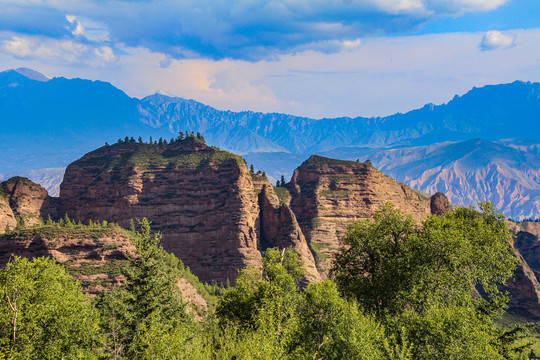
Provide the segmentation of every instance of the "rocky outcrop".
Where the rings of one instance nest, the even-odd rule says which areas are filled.
[[[514,273],[513,278],[507,281],[506,286],[510,294],[510,299],[508,303],[510,310],[514,313],[524,317],[531,321],[540,321],[540,285],[534,271],[520,253],[516,250],[515,255],[518,260],[518,265]]]
[[[324,275],[329,269],[331,257],[340,246],[340,239],[354,221],[363,218],[370,218],[375,210],[379,209],[386,202],[392,203],[395,207],[412,216],[416,221],[420,221],[430,214],[430,200],[412,190],[403,184],[399,184],[370,165],[351,161],[336,160],[313,155],[294,171],[291,181],[286,185],[291,195],[291,208],[296,216],[303,233],[316,257],[318,269]]]
[[[53,258],[61,264],[65,265],[67,271],[73,275],[76,280],[80,281],[84,291],[92,295],[96,295],[104,289],[109,289],[115,286],[123,284],[125,278],[120,271],[128,264],[128,256],[135,255],[135,249],[129,237],[122,229],[87,229],[65,228],[54,226],[32,228],[23,229],[0,236],[0,267],[4,267],[11,257],[15,255],[28,258],[32,258],[44,256]]]
[[[448,199],[443,193],[439,192],[437,192],[431,197],[430,202],[430,206],[431,214],[439,215],[443,215],[443,214],[452,210],[451,204],[450,203]]]
[[[6,233],[6,230],[11,230],[15,228],[17,223],[15,216],[9,204],[9,200],[8,196],[0,191],[0,234]]]
[[[56,217],[57,213],[55,199],[50,197],[44,188],[24,177],[13,177],[4,182],[0,183],[0,194],[3,194],[4,204],[0,204],[0,213],[4,212],[4,216],[0,214],[0,225],[4,223],[8,224],[12,230],[16,224],[15,217],[18,217],[24,226],[31,226],[39,224],[40,219],[49,215]],[[5,202],[11,210],[11,216],[9,210],[5,209]],[[3,233],[6,228],[5,224],[0,231]]]
[[[264,185],[259,195],[260,219],[260,232],[261,246],[264,248],[276,247],[283,248],[291,247],[295,249],[301,259],[306,275],[306,281],[311,282],[321,280],[315,264],[314,258],[294,214],[287,204],[280,204],[270,185]]]
[[[203,282],[214,280],[222,283],[234,279],[238,270],[249,265],[261,266],[261,256],[258,250],[256,226],[259,211],[251,177],[243,160],[236,155],[207,146],[200,140],[190,137],[182,141],[160,145],[130,142],[103,147],[92,152],[68,166],[60,190],[60,200],[62,211],[78,221],[103,220],[114,222],[126,227],[130,226],[130,219],[148,218],[152,223],[152,229],[163,233],[162,247],[178,256]]]
[[[509,305],[511,311],[532,321],[540,321],[540,242],[539,238],[540,234],[540,223],[528,222],[518,223],[507,221],[507,226],[513,234],[513,247],[515,250],[515,255],[519,262],[514,274],[514,278],[510,280],[506,283],[506,287],[511,295]]]

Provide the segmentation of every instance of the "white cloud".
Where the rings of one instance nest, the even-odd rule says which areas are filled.
[[[0,28],[30,34],[44,34],[58,39],[69,36],[82,37],[88,41],[103,44],[107,42],[122,43],[132,47],[144,46],[154,52],[164,53],[174,58],[244,59],[254,61],[271,58],[281,54],[289,54],[308,49],[325,52],[340,52],[347,43],[375,35],[410,33],[417,30],[421,25],[440,17],[459,16],[466,12],[494,10],[510,0],[272,0],[237,0],[233,2],[209,0],[157,0],[135,1],[100,0],[18,0],[0,0],[3,15],[0,19]],[[59,17],[66,19],[65,23],[60,24]]]
[[[499,31],[493,30],[494,31],[489,31],[485,33],[479,45],[480,49],[484,51],[489,50],[507,49],[515,46],[516,35],[510,34],[504,34]]]
[[[71,31],[71,32],[74,36],[83,35],[85,31],[85,30],[81,23],[78,21],[77,20],[74,15],[66,15],[66,19],[70,24],[74,25],[74,27]]]
[[[508,2],[510,0],[460,0],[455,2],[464,10],[469,11],[487,11],[495,9]]]
[[[29,36],[13,35],[2,33],[0,36],[0,47],[7,53],[20,60],[27,59],[34,59],[42,61],[44,63],[51,63],[68,65],[75,64],[82,66],[101,67],[111,65],[116,59],[113,51],[110,47],[104,46],[94,46],[82,43],[69,39],[55,39],[45,38],[38,36]]]

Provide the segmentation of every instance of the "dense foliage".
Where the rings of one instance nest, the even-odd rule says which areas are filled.
[[[362,220],[353,225],[344,239],[344,247],[336,254],[330,279],[302,287],[303,269],[294,249],[268,249],[264,254],[262,268],[246,268],[239,273],[234,286],[224,289],[214,285],[209,286],[219,297],[215,310],[197,316],[187,311],[177,286],[178,278],[187,273],[179,259],[161,249],[159,233],[152,235],[148,220],[143,219],[133,240],[137,253],[124,271],[125,285],[103,293],[90,301],[59,265],[48,259],[13,259],[0,274],[0,358],[33,359],[55,358],[74,359],[408,359],[525,359],[529,353],[525,337],[530,327],[523,325],[507,330],[494,324],[504,311],[507,296],[496,286],[511,276],[515,263],[503,219],[486,203],[480,212],[463,208],[441,216],[432,216],[419,225],[388,205],[375,213],[373,220]]]

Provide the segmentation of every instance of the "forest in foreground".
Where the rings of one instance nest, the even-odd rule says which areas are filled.
[[[215,297],[215,304],[204,313],[190,312],[178,289],[178,279],[186,270],[178,259],[160,248],[160,233],[152,233],[147,219],[140,221],[136,232],[130,232],[136,253],[121,271],[125,278],[123,285],[104,290],[94,298],[89,298],[63,266],[48,258],[29,259],[14,257],[0,273],[0,359],[392,359],[525,359],[540,355],[533,324],[505,324],[502,320],[508,297],[499,285],[512,276],[516,263],[504,217],[493,210],[491,204],[483,203],[479,212],[469,208],[460,208],[442,215],[431,215],[419,225],[388,204],[374,214],[373,220],[361,220],[351,226],[343,240],[343,246],[335,256],[328,280],[306,285],[299,257],[292,249],[269,248],[264,253],[263,268],[247,268],[240,271],[233,286],[207,286]],[[35,228],[57,227],[61,224],[43,223]],[[76,227],[68,221],[60,226]]]

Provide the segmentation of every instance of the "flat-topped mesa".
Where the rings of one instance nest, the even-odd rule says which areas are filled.
[[[90,220],[105,220],[129,227],[131,219],[148,218],[152,223],[152,230],[163,232],[163,247],[177,256],[203,281],[215,280],[221,282],[234,279],[238,270],[247,265],[261,265],[261,255],[257,248],[256,222],[258,215],[257,197],[254,192],[251,177],[243,160],[236,155],[210,147],[192,136],[183,140],[161,145],[129,142],[102,147],[86,155],[68,166],[60,190],[60,200],[63,210],[71,217],[84,222]]]
[[[315,256],[319,270],[324,277],[330,266],[331,257],[340,246],[340,239],[346,232],[348,227],[355,221],[362,218],[370,218],[375,210],[379,209],[384,203],[389,202],[406,214],[411,215],[415,221],[421,221],[431,213],[430,206],[430,198],[422,195],[386,176],[369,164],[327,158],[313,155],[294,171],[291,181],[286,185],[291,195],[291,207],[306,238]]]
[[[16,216],[20,219],[21,225],[30,226],[39,224],[39,219],[48,215],[57,216],[56,199],[50,197],[45,189],[39,185],[26,178],[17,176],[0,183],[0,234],[7,230],[6,225],[12,230],[16,225]]]

